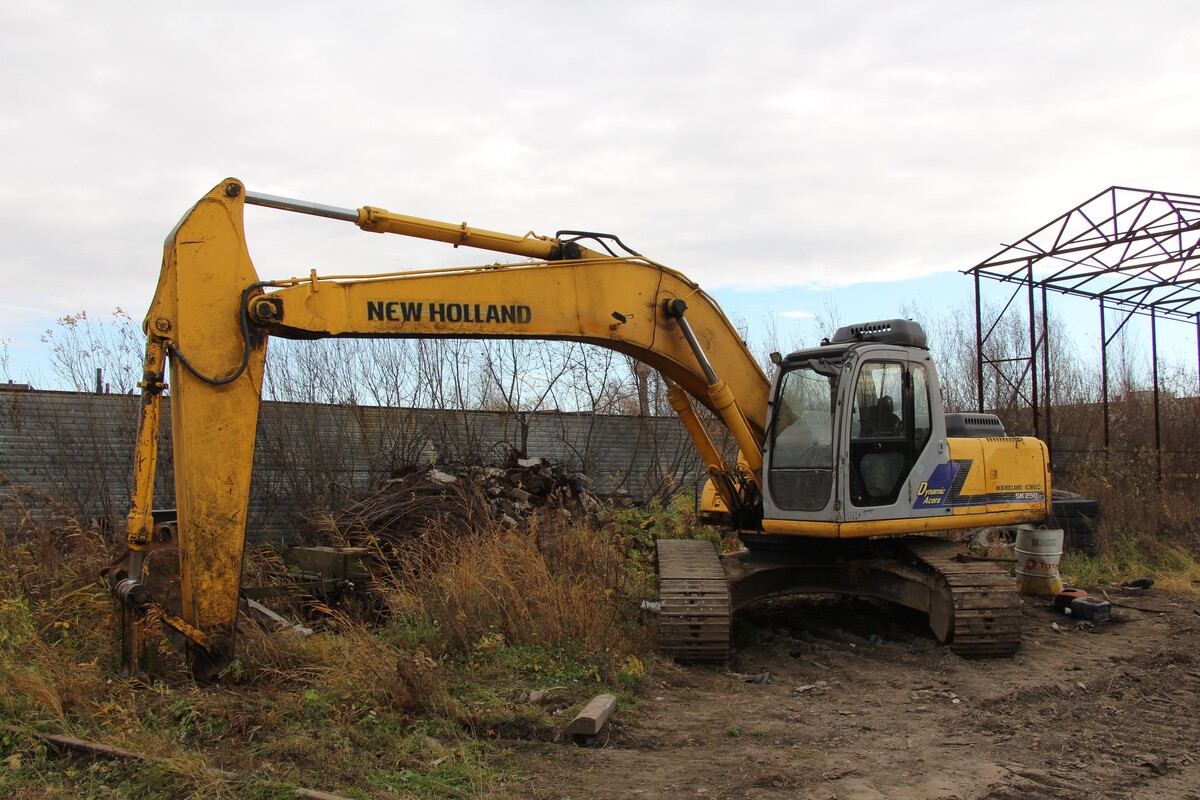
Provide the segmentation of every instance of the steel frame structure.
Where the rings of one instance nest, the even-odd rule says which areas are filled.
[[[974,276],[978,407],[983,412],[985,364],[1012,387],[1010,407],[1019,397],[1032,411],[1033,435],[1040,436],[1043,408],[1045,419],[1045,440],[1053,453],[1047,296],[1051,292],[1091,299],[1099,303],[1103,413],[1103,442],[1106,454],[1110,446],[1108,361],[1107,348],[1135,314],[1150,317],[1156,478],[1162,480],[1162,453],[1157,325],[1160,319],[1188,322],[1196,326],[1198,371],[1200,360],[1200,196],[1113,186],[1085,201],[963,273]],[[1002,372],[998,361],[984,358],[984,346],[1024,289],[1028,315],[1029,356],[1006,360],[1026,363],[1015,383]],[[1014,285],[1013,294],[985,334],[983,325],[981,279],[985,278]],[[1124,314],[1115,330],[1109,331],[1106,316],[1112,310]],[[1036,320],[1040,295],[1041,334]],[[1039,357],[1044,391],[1039,393]],[[1022,390],[1029,376],[1029,393]]]

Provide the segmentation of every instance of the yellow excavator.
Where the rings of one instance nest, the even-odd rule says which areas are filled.
[[[965,656],[1008,656],[1020,643],[1019,602],[1011,576],[991,563],[968,559],[955,542],[932,534],[961,528],[1043,522],[1051,510],[1047,449],[1038,439],[1007,436],[994,415],[944,413],[934,364],[919,324],[904,319],[845,326],[818,346],[775,358],[775,375],[769,380],[717,304],[690,279],[625,247],[615,236],[581,231],[519,236],[397,214],[375,207],[346,209],[251,192],[237,179],[226,179],[201,199],[168,235],[157,289],[144,324],[147,337],[126,560],[106,575],[121,609],[123,675],[142,673],[149,617],[182,639],[195,676],[212,679],[232,660],[255,437],[269,337],[472,337],[571,340],[612,348],[657,369],[669,387],[670,402],[708,468],[703,510],[736,530],[744,547],[721,558],[709,542],[686,540],[659,542],[660,643],[664,651],[684,661],[726,659],[732,613],[763,597],[794,592],[829,592],[888,600],[926,613],[935,636]],[[383,274],[260,279],[250,259],[242,222],[246,203],[349,222],[368,232],[398,234],[518,256],[518,263]],[[169,360],[176,512],[174,525],[161,524],[152,508],[162,400]],[[179,579],[171,604],[149,589],[148,563],[162,550],[177,551]],[[726,458],[705,418],[719,420],[738,448],[737,458]]]

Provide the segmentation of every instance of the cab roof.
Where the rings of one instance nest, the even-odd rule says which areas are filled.
[[[816,358],[836,360],[841,358],[856,345],[866,343],[877,343],[912,347],[927,350],[927,338],[920,324],[912,320],[894,319],[848,325],[838,328],[831,339],[823,340],[820,347],[808,348],[791,353],[783,360],[787,363],[793,364]]]
[[[926,335],[920,324],[912,320],[897,319],[852,324],[839,328],[827,343],[836,344],[858,342],[873,342],[906,346],[928,349]]]

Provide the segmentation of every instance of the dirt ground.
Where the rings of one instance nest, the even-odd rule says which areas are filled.
[[[741,640],[729,669],[684,668],[648,695],[639,710],[617,710],[609,739],[602,746],[530,745],[513,751],[527,775],[529,796],[540,798],[794,798],[817,800],[984,800],[1118,798],[1200,799],[1200,603],[1148,591],[1139,595],[1108,592],[1112,600],[1138,608],[1116,607],[1113,623],[1084,623],[1054,612],[1046,600],[1028,598],[1024,612],[1024,644],[1015,658],[968,661],[953,655],[922,632],[923,622],[904,611],[858,601],[823,598],[794,598],[741,614],[734,623]]]

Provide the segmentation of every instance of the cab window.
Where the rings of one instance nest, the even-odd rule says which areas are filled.
[[[784,373],[780,380],[770,440],[770,465],[769,480],[772,497],[777,507],[790,510],[813,511],[823,509],[830,500],[833,482],[834,453],[833,442],[839,372],[824,365],[808,364]]]
[[[927,375],[924,365],[897,361],[870,361],[862,364],[856,380],[852,411],[849,457],[849,490],[851,504],[860,507],[888,506],[896,503],[917,457],[930,438],[932,425]]]
[[[915,452],[919,454],[924,448],[931,436],[932,430],[932,415],[930,405],[930,398],[926,368],[921,364],[913,364],[911,368],[913,406],[914,440]]]
[[[904,364],[888,362],[869,362],[864,365],[857,381],[854,404],[855,438],[891,438],[904,436],[904,405],[903,400]]]

